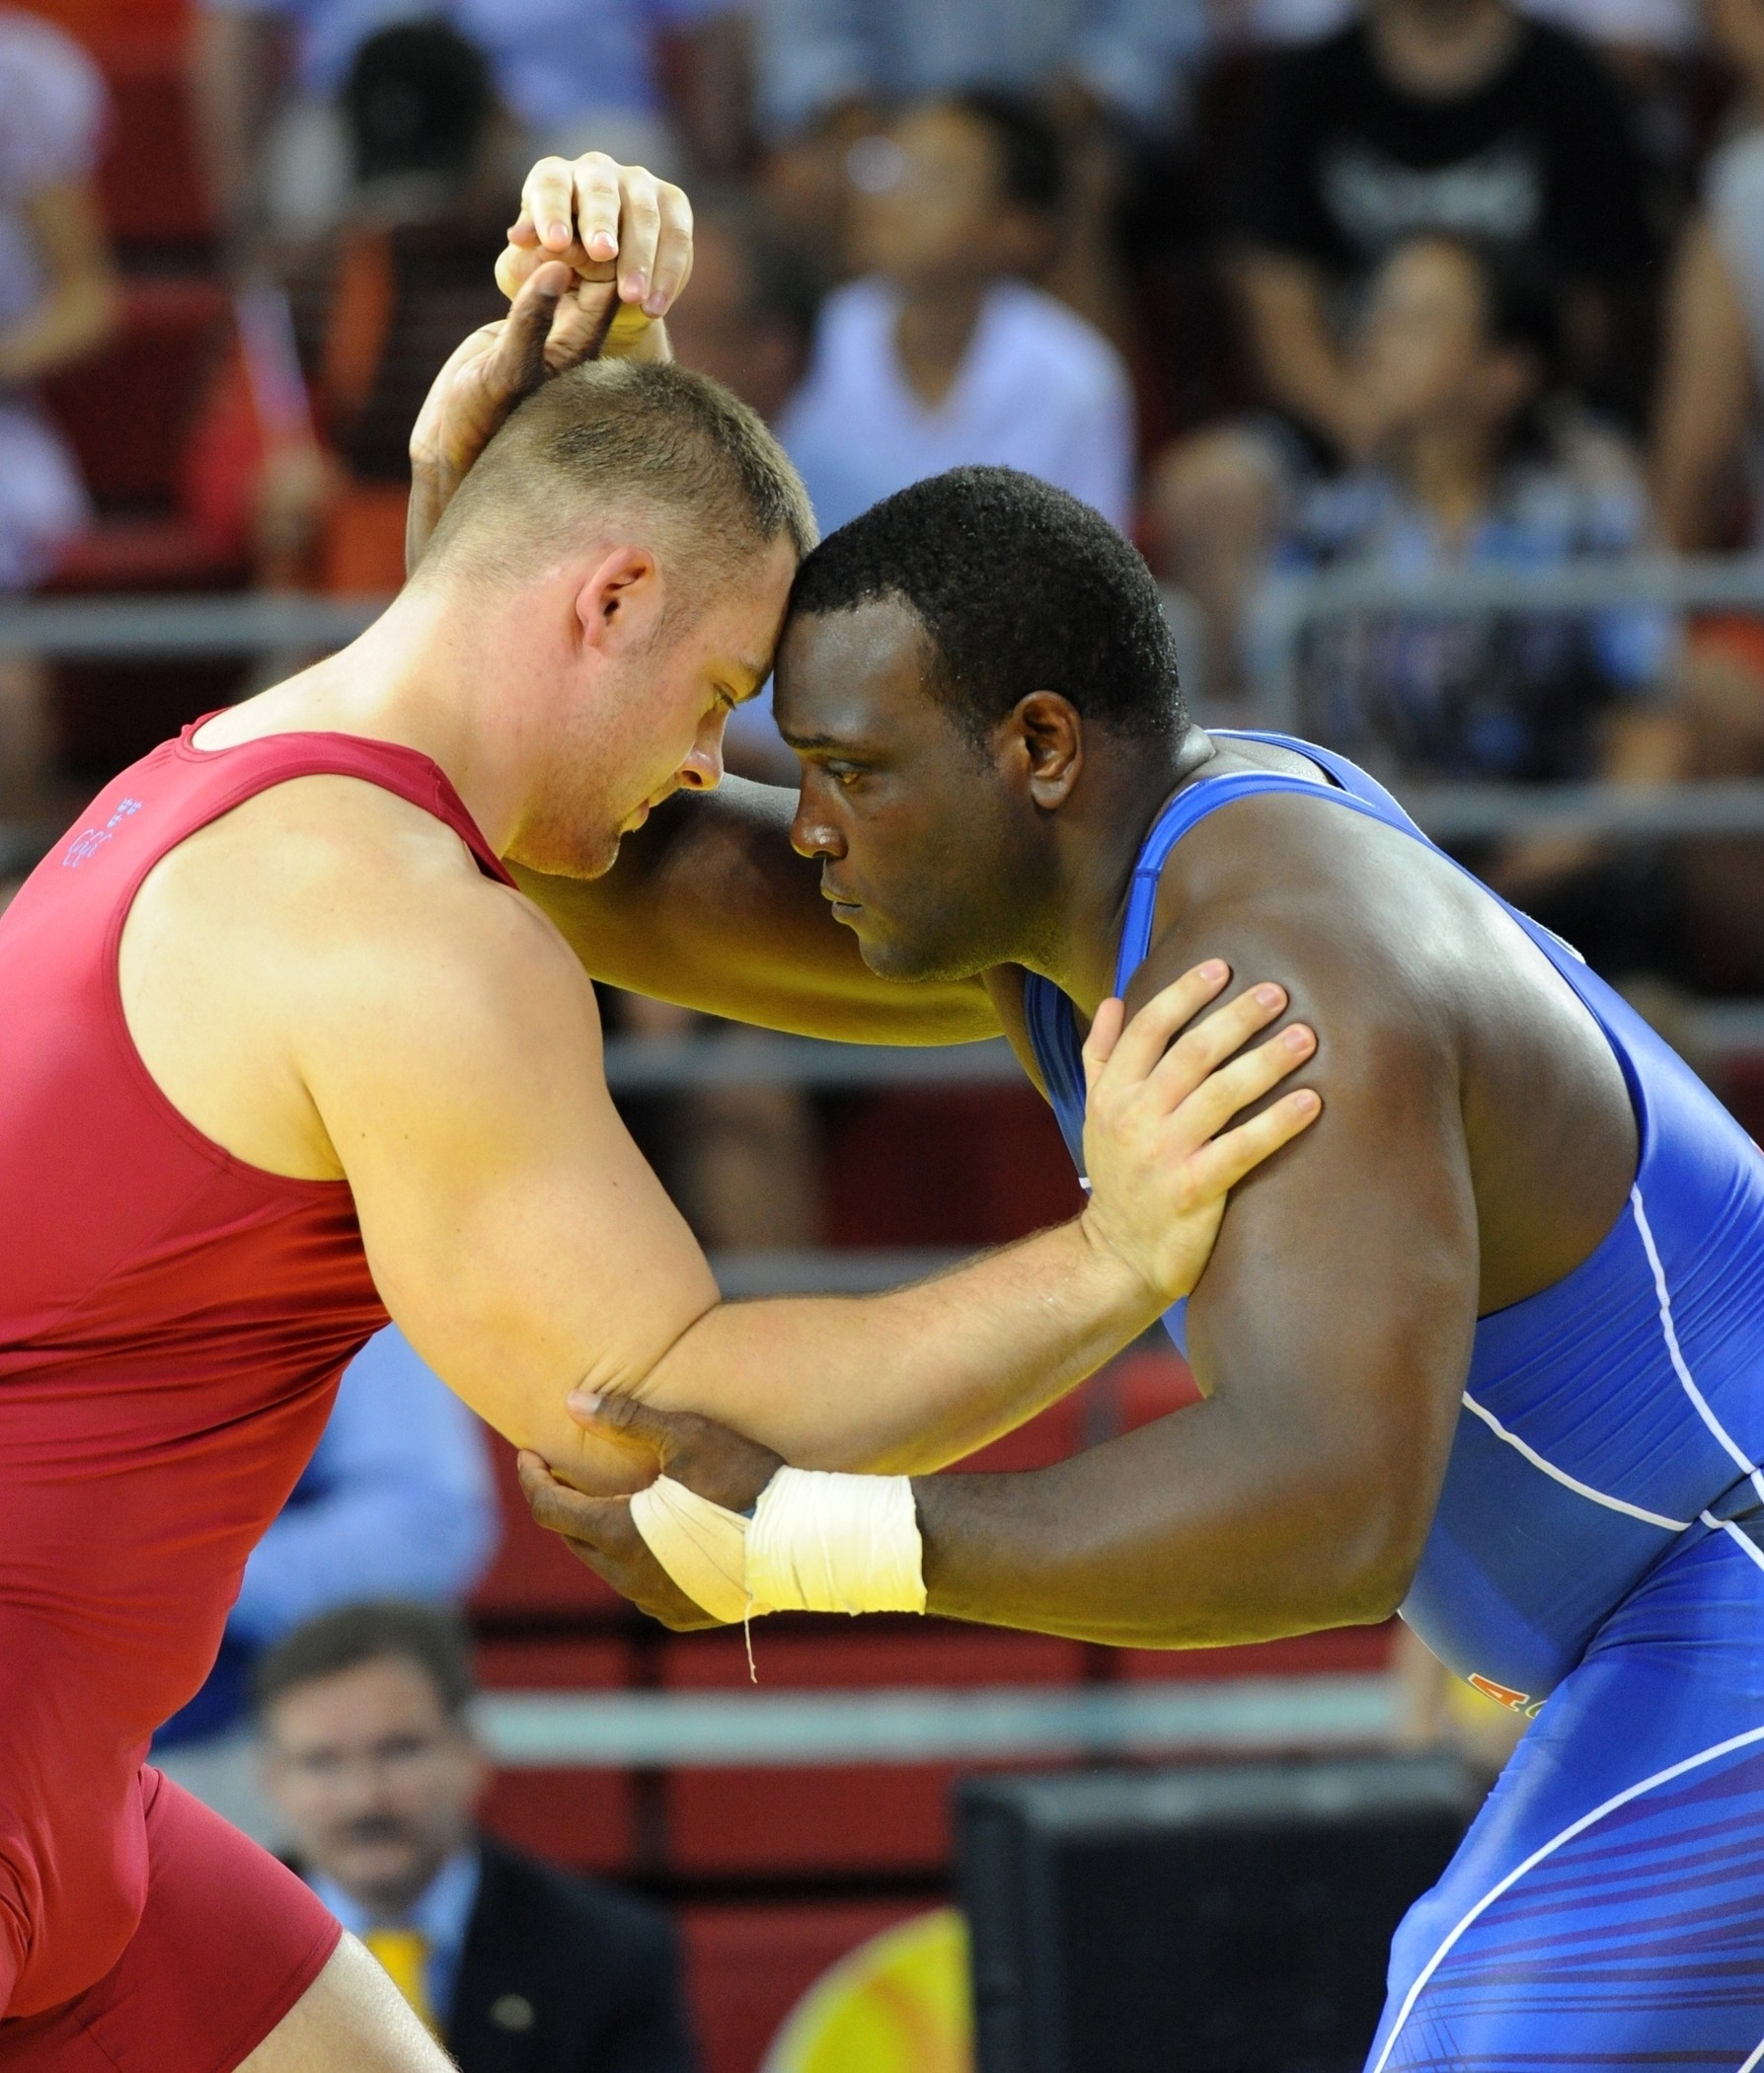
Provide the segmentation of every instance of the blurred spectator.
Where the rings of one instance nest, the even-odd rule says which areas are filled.
[[[742,92],[742,31],[732,0],[576,0],[569,6],[522,4],[522,0],[202,0],[196,43],[196,83],[208,129],[213,185],[223,206],[243,226],[260,219],[280,230],[308,234],[339,219],[346,207],[351,168],[337,100],[361,44],[375,32],[398,22],[445,20],[487,55],[499,98],[511,116],[500,159],[501,179],[511,196],[531,160],[553,151],[572,157],[593,147],[671,175],[683,167],[676,121],[705,137],[705,158],[726,156],[736,119],[727,104]],[[669,37],[681,42],[684,78],[678,108],[669,108],[658,46]]]
[[[499,2073],[516,2064],[535,2073],[689,2073],[692,2065],[673,1932],[660,1912],[604,1884],[527,1858],[476,1830],[473,1812],[487,1781],[488,1761],[468,1723],[473,1682],[465,1634],[458,1620],[428,1608],[392,1602],[359,1604],[328,1614],[293,1633],[260,1664],[255,1687],[266,1782],[292,1843],[293,1863],[345,1927],[363,1939],[465,2073]]]
[[[1258,116],[1249,126],[1230,211],[1232,265],[1254,355],[1274,417],[1201,432],[1171,451],[1157,475],[1154,517],[1161,571],[1196,595],[1216,633],[1213,651],[1229,666],[1228,630],[1285,493],[1304,468],[1360,459],[1375,437],[1340,338],[1344,306],[1397,241],[1435,228],[1514,249],[1564,281],[1568,373],[1577,383],[1590,378],[1605,355],[1617,308],[1648,268],[1653,249],[1629,98],[1588,49],[1559,31],[1526,22],[1502,0],[1370,0],[1364,18],[1338,35],[1271,59]]]
[[[117,310],[116,287],[92,183],[107,110],[104,87],[95,67],[75,43],[44,21],[8,9],[0,11],[0,591],[29,587],[49,573],[57,547],[85,524],[90,513],[74,457],[33,398],[34,384],[91,350],[112,329]],[[39,666],[26,658],[0,655],[0,813],[32,810],[49,763],[43,679]]]
[[[1764,376],[1764,0],[1709,0],[1708,23],[1718,49],[1739,75],[1741,85],[1726,134],[1707,161],[1702,205],[1681,237],[1667,297],[1665,348],[1656,425],[1654,468],[1662,530],[1669,545],[1685,553],[1733,545],[1748,526],[1756,538],[1755,476],[1760,456],[1758,399]]]
[[[491,1563],[499,1539],[499,1513],[484,1430],[476,1418],[419,1358],[397,1328],[387,1328],[345,1369],[329,1423],[287,1505],[249,1558],[217,1662],[201,1692],[161,1729],[154,1743],[155,1761],[248,1832],[264,1835],[264,1813],[253,1787],[245,1718],[252,1671],[261,1655],[313,1616],[370,1595],[444,1601],[465,1597]]]
[[[1535,20],[1547,22],[1584,38],[1619,58],[1641,53],[1677,55],[1694,47],[1700,39],[1699,10],[1695,0],[1517,0],[1519,12]],[[1356,13],[1355,0],[1215,0],[1213,17],[1216,33],[1227,42],[1294,43],[1318,39],[1344,30]]]
[[[1340,567],[1393,574],[1496,568],[1541,571],[1636,552],[1648,536],[1648,509],[1640,476],[1620,442],[1574,423],[1553,425],[1539,408],[1557,359],[1555,298],[1515,254],[1434,234],[1399,245],[1376,273],[1346,366],[1353,408],[1374,441],[1363,464],[1301,495],[1276,550],[1276,565],[1292,570]],[[1318,626],[1308,644],[1303,674],[1306,729],[1397,778],[1539,780],[1584,778],[1602,765],[1615,712],[1655,689],[1666,662],[1664,627],[1655,613],[1532,613],[1447,618],[1355,616]]]
[[[340,97],[355,178],[347,219],[288,263],[289,295],[317,422],[334,463],[329,475],[314,473],[306,454],[293,450],[282,469],[272,464],[260,504],[268,565],[301,569],[323,589],[387,593],[402,583],[409,432],[434,374],[462,337],[506,308],[492,278],[510,207],[499,164],[495,92],[488,64],[475,47],[443,21],[392,27],[368,38],[356,52]]]
[[[1726,134],[1708,162],[1702,205],[1683,233],[1669,289],[1653,461],[1661,527],[1668,545],[1684,553],[1761,543],[1759,489],[1764,480],[1759,402],[1764,376],[1764,0],[1711,0],[1707,19],[1718,49],[1739,75],[1741,89]],[[1764,777],[1764,620],[1753,614],[1705,615],[1689,628],[1680,678],[1678,775],[1693,778]],[[1701,984],[1748,992],[1764,986],[1764,903],[1756,894],[1764,858],[1755,842],[1731,840],[1685,845],[1678,866],[1684,910],[1674,932],[1695,948],[1689,977]]]
[[[770,422],[778,421],[805,370],[825,283],[796,244],[781,235],[760,203],[735,190],[694,194],[694,262],[689,291],[668,314],[668,330],[677,358],[722,382]]]
[[[973,93],[910,110],[885,135],[865,139],[854,154],[858,194],[852,236],[865,276],[834,292],[822,308],[808,376],[777,426],[810,491],[824,530],[831,530],[899,487],[961,463],[998,462],[1037,474],[1082,498],[1123,528],[1131,519],[1134,449],[1133,409],[1125,368],[1102,334],[1028,280],[1052,257],[1062,191],[1061,150],[1052,126],[1029,105],[998,93]]]
[[[1201,0],[758,0],[758,75],[762,115],[773,131],[788,134],[821,123],[857,104],[873,111],[927,97],[944,97],[982,87],[1029,92],[1058,89],[1149,129],[1167,123],[1176,110],[1183,72],[1197,62],[1206,42],[1206,15]]]

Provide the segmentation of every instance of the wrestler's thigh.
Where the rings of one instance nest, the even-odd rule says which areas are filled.
[[[238,2073],[452,2073],[452,2062],[412,2011],[380,1965],[354,1937],[345,1934],[322,1971],[296,2004],[239,2066]]]
[[[1389,1998],[1369,2073],[1534,2073],[1539,2065],[1750,2067],[1764,2037],[1764,1568],[1734,1541],[1712,1535],[1664,1566],[1612,1620],[1591,1652],[1545,1704],[1441,1881],[1406,1917],[1393,1946]]]

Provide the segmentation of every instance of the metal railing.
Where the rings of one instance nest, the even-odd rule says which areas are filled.
[[[722,1693],[494,1693],[479,1699],[476,1719],[494,1758],[503,1767],[804,1766],[1270,1751],[1381,1744],[1396,1733],[1402,1700],[1394,1677],[1372,1673],[1061,1688],[998,1687],[768,1693],[764,1687],[764,1636],[755,1632],[760,1689]]]
[[[1296,731],[1302,719],[1301,643],[1307,629],[1325,620],[1358,616],[1478,617],[1495,614],[1545,615],[1653,609],[1673,613],[1721,609],[1764,614],[1764,557],[1650,557],[1590,561],[1550,570],[1445,569],[1404,574],[1342,569],[1270,577],[1262,587],[1251,612],[1258,678],[1255,703],[1265,725]]]

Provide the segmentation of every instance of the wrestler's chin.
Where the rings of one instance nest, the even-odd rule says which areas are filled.
[[[597,832],[551,830],[544,839],[524,841],[503,859],[537,876],[589,881],[605,876],[617,862],[625,829],[619,827]]]

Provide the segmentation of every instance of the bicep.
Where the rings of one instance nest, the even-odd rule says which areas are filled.
[[[1319,1051],[1303,1077],[1324,1097],[1320,1121],[1233,1190],[1214,1254],[1189,1305],[1189,1346],[1197,1381],[1211,1400],[1235,1408],[1281,1446],[1308,1454],[1319,1477],[1335,1476],[1375,1502],[1383,1527],[1418,1553],[1444,1467],[1471,1348],[1479,1285],[1478,1228],[1452,1045],[1393,968],[1369,971],[1350,950],[1292,948],[1270,940],[1218,947],[1239,970],[1265,971],[1288,984],[1294,1013],[1317,1030]]]
[[[305,1077],[350,1185],[375,1284],[419,1355],[503,1436],[568,1468],[582,1446],[564,1400],[577,1382],[613,1387],[640,1377],[719,1296],[703,1255],[620,1121],[605,1088],[592,989],[531,913],[504,913],[445,957],[394,956],[358,984],[311,1041]]]

